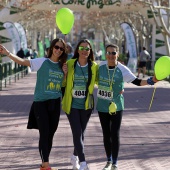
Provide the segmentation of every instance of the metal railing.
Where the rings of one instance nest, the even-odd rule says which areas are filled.
[[[1,92],[2,88],[7,87],[8,83],[9,85],[13,82],[15,82],[21,78],[22,78],[26,75],[28,74],[28,67],[26,66],[22,66],[18,64],[13,62],[14,61],[9,61],[11,62],[0,63],[0,90]]]

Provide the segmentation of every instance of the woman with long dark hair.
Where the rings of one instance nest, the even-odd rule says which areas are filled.
[[[88,39],[82,39],[78,44],[75,50],[73,58],[67,61],[68,72],[66,84],[65,92],[62,103],[62,109],[66,112],[71,128],[73,136],[74,149],[73,154],[71,158],[71,164],[73,165],[73,169],[84,170],[89,170],[85,159],[84,146],[84,136],[86,128],[94,106],[93,95],[94,86],[96,78],[97,70],[97,65],[94,61],[94,59],[92,47]]]
[[[19,57],[9,52],[4,46],[0,45],[0,53],[6,55],[18,64],[31,67],[31,71],[37,71],[37,77],[35,89],[34,94],[34,101],[31,108],[33,115],[35,118],[40,137],[39,140],[39,151],[42,161],[40,168],[40,170],[51,170],[49,162],[49,157],[52,147],[53,137],[57,129],[59,121],[60,115],[60,99],[62,95],[61,91],[61,87],[63,82],[66,77],[67,71],[67,67],[65,63],[67,58],[66,49],[66,45],[63,39],[58,38],[53,40],[50,46],[47,57],[41,58],[31,59],[31,60],[19,58]]]

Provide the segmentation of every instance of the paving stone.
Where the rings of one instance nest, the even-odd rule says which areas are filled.
[[[157,82],[154,99],[150,111],[148,111],[154,89],[154,86],[139,87],[129,83],[130,84],[125,83],[125,90],[124,94],[125,98],[125,107],[120,134],[121,136],[120,143],[121,141],[118,165],[119,165],[119,170],[170,170],[170,84],[165,81]],[[29,111],[33,99],[33,95],[36,77],[36,73],[33,72],[21,79],[0,91],[0,166],[0,170],[38,170],[41,162],[38,150],[38,131],[26,129]],[[66,115],[62,112],[58,129],[54,137],[54,141],[52,151],[50,157],[51,166],[57,168],[60,170],[71,170],[70,157],[72,155],[73,149],[72,133]],[[106,162],[106,158],[103,145],[102,132],[99,121],[98,115],[96,109],[91,117],[85,135],[85,153],[87,161],[91,170],[102,170]]]

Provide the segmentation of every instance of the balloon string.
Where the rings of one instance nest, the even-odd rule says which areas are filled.
[[[148,111],[150,111],[152,104],[155,93],[156,89],[156,83],[155,86],[152,96],[152,97]]]
[[[66,35],[68,34],[64,34],[64,40],[66,43]]]

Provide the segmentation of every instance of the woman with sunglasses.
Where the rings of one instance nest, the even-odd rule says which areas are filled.
[[[65,93],[62,102],[62,108],[65,112],[68,118],[71,128],[73,136],[74,149],[73,154],[71,158],[71,164],[73,165],[73,169],[82,170],[89,170],[85,159],[84,148],[84,136],[86,128],[94,106],[93,95],[94,86],[96,78],[97,69],[97,65],[94,61],[93,51],[90,42],[86,39],[82,39],[78,44],[75,50],[75,52],[73,58],[67,61],[68,72],[66,84]]]
[[[33,116],[37,125],[39,132],[40,137],[39,138],[39,151],[42,161],[40,168],[40,170],[51,170],[49,163],[49,157],[52,147],[53,137],[57,129],[59,121],[60,115],[60,107],[61,89],[62,83],[66,77],[67,71],[67,67],[65,63],[67,58],[67,54],[65,53],[66,45],[63,39],[58,38],[53,40],[51,44],[46,58],[38,58],[29,60],[20,58],[17,56],[9,52],[4,46],[0,45],[0,54],[3,54],[7,56],[18,64],[31,67],[31,71],[37,71],[37,77],[35,89],[34,94],[34,101],[31,108]],[[28,128],[34,128],[29,125],[28,124]],[[33,122],[29,122],[30,125]]]
[[[102,129],[104,146],[107,158],[107,162],[105,167],[101,170],[116,170],[118,169],[117,164],[119,149],[120,141],[119,137],[120,138],[119,134],[121,123],[124,107],[124,100],[123,96],[121,92],[123,91],[124,87],[124,82],[132,83],[137,86],[152,85],[157,82],[155,76],[150,78],[147,80],[141,80],[136,77],[128,68],[119,62],[117,61],[119,56],[119,49],[118,45],[110,44],[106,46],[106,55],[107,63],[103,63],[105,64],[99,66],[98,77],[97,105],[96,108],[98,111],[100,121]]]

